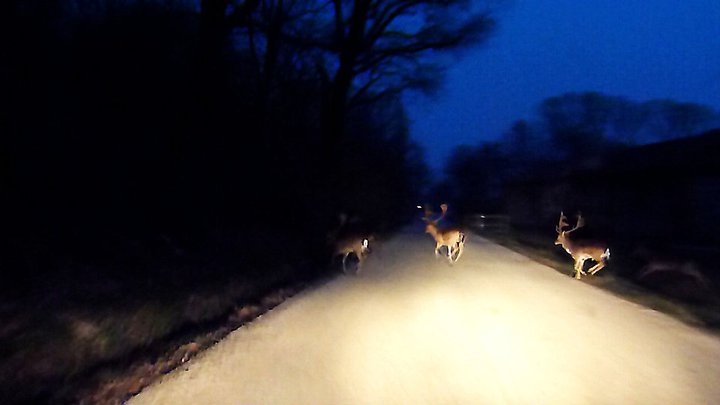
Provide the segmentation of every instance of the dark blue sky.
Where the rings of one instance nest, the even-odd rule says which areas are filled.
[[[496,15],[499,26],[494,36],[484,45],[468,52],[460,59],[452,63],[441,91],[434,98],[412,95],[406,97],[413,137],[424,147],[431,168],[441,168],[450,150],[460,144],[473,144],[497,138],[517,119],[532,118],[539,103],[545,98],[571,91],[598,91],[606,94],[624,96],[637,101],[660,98],[705,104],[720,111],[720,0],[515,0]]]

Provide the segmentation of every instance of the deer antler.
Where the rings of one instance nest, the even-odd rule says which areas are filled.
[[[565,232],[566,234],[574,231],[584,226],[585,224],[584,218],[580,215],[582,214],[578,214],[578,219],[576,223],[575,227]]]
[[[556,230],[558,234],[562,232],[562,230],[564,227],[569,226],[569,223],[567,223],[567,218],[561,210],[561,212],[558,226],[556,226]]]
[[[433,219],[429,218],[433,215],[433,211],[427,206],[424,207],[424,212],[425,214],[422,219],[426,222],[429,223],[435,224],[436,223],[440,220],[444,218],[447,212],[448,205],[443,203],[440,207],[442,212],[440,216],[435,219]]]
[[[436,222],[444,218],[447,212],[448,206],[448,205],[444,203],[440,205],[442,213],[441,216],[436,219],[435,222]]]

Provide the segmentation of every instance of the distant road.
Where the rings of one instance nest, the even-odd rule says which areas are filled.
[[[405,233],[388,242],[369,258],[364,274],[357,277],[342,276],[323,286],[297,295],[250,324],[235,331],[223,341],[169,375],[134,398],[130,404],[215,405],[337,405],[430,404],[615,405],[644,404],[671,405],[720,404],[720,340],[662,314],[624,300],[560,273],[472,234],[464,255],[454,267],[433,257],[434,243],[429,235]]]

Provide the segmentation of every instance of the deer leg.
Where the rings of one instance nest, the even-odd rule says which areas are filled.
[[[605,265],[604,261],[601,260],[594,266],[588,270],[588,273],[592,275],[593,275],[598,271],[605,267]]]
[[[586,276],[586,274],[583,270],[585,259],[577,259],[575,265],[575,278],[577,279],[581,279],[581,274]]]
[[[452,245],[448,244],[447,247],[447,258],[450,265],[453,265],[454,262],[452,258],[452,253],[453,255],[454,250],[452,247]]]
[[[582,275],[588,275],[586,274],[588,273],[583,270],[585,261],[588,259],[586,258],[585,258],[581,260],[578,268]]]
[[[349,255],[349,253],[346,253],[344,256],[342,261],[343,273],[347,274],[346,267],[346,260]]]
[[[457,256],[455,259],[455,263],[459,259],[462,254],[464,250],[464,242],[459,242],[457,246],[458,255]]]
[[[578,270],[578,261],[576,260],[574,264],[574,276],[577,280],[578,279],[580,278],[580,274]]]
[[[439,251],[441,247],[442,246],[438,243],[436,243],[435,253],[436,259],[439,255]]]

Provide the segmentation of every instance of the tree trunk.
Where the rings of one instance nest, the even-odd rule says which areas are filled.
[[[262,126],[263,136],[266,138],[274,136],[273,131],[269,130],[269,122],[268,115],[272,101],[272,93],[280,47],[281,35],[284,19],[283,0],[278,0],[270,12],[269,26],[266,35],[266,47],[263,61],[261,79],[259,82],[258,100],[259,110],[259,119]]]
[[[343,39],[339,60],[339,67],[332,84],[325,111],[323,137],[325,152],[331,156],[335,154],[344,135],[344,128],[347,110],[347,103],[354,76],[354,70],[357,58],[362,51],[368,14],[370,7],[371,0],[355,0],[347,38]]]
[[[227,27],[226,12],[229,0],[201,0],[201,10],[200,14],[201,32],[201,55],[205,58],[209,58],[208,62],[213,63],[220,55],[225,43]]]

